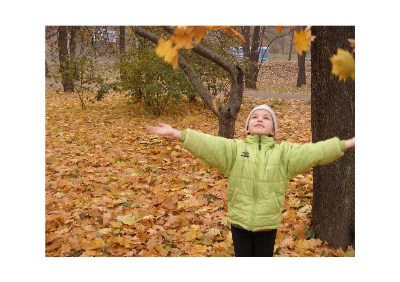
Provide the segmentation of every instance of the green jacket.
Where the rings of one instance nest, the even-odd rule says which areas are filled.
[[[182,132],[181,140],[185,149],[208,164],[219,169],[228,179],[227,195],[228,207],[228,216],[231,223],[247,230],[254,231],[265,229],[277,229],[280,224],[284,202],[285,190],[290,179],[316,165],[326,165],[340,158],[344,153],[344,142],[335,137],[324,141],[302,145],[285,142],[275,145],[273,137],[263,136],[247,136],[246,140],[237,140],[209,135],[191,129],[187,129]]]

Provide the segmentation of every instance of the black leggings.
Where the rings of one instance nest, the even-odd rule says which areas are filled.
[[[277,230],[275,229],[268,231],[260,231],[256,232],[248,231],[244,229],[231,225],[231,229],[233,242],[234,247],[235,257],[273,257],[275,239]]]

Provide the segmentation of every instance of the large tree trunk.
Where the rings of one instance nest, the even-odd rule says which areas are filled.
[[[228,103],[225,105],[217,104],[217,110],[213,105],[214,96],[209,92],[200,79],[200,77],[181,54],[179,56],[178,64],[198,93],[205,104],[219,119],[219,135],[226,138],[234,139],[234,126],[242,101],[244,88],[243,73],[239,66],[234,65],[216,53],[200,45],[198,45],[191,50],[204,58],[209,60],[221,67],[228,73],[231,79],[231,85]],[[159,37],[142,27],[135,27],[134,29],[136,34],[156,44],[159,40]],[[168,27],[163,28],[173,34],[174,30]]]
[[[314,26],[311,33],[317,37],[312,44],[311,106],[312,138],[314,142],[337,136],[342,139],[347,139],[355,136],[355,83],[351,79],[344,82],[339,82],[337,77],[333,77],[331,73],[332,67],[329,58],[336,53],[338,47],[343,48],[347,43],[347,38],[355,38],[355,31],[354,26],[350,27],[345,26],[335,27],[322,27]],[[312,222],[317,237],[328,242],[331,246],[345,248],[350,245],[355,246],[355,193],[354,189],[355,179],[355,150],[350,150],[339,160],[329,165],[313,169],[313,201]]]
[[[63,88],[64,92],[73,92],[74,88],[73,71],[71,71],[69,55],[68,48],[67,27],[65,26],[60,26],[59,28],[58,39],[58,47],[60,67],[60,70]]]

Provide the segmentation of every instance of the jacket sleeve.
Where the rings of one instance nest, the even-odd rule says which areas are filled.
[[[289,179],[315,166],[321,166],[326,165],[333,162],[343,156],[345,149],[344,143],[345,141],[335,137],[330,139],[329,139],[315,143],[311,143],[302,145],[285,142],[284,146],[287,146],[284,150],[283,160],[285,164],[287,171]]]
[[[235,159],[236,145],[236,141],[232,139],[228,139],[203,133],[191,129],[187,129],[182,131],[182,135],[181,140],[183,143],[183,147],[190,152],[193,156],[197,157],[202,160],[206,163],[212,166],[217,168],[227,177]]]

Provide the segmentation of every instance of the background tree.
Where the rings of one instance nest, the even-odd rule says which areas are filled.
[[[61,80],[63,87],[64,92],[74,92],[74,72],[73,65],[71,62],[70,51],[72,50],[69,48],[70,44],[68,37],[68,35],[70,32],[70,27],[64,26],[60,26],[58,30],[58,50],[59,60],[60,66]],[[72,39],[73,41],[73,36]]]
[[[245,75],[245,87],[251,89],[257,89],[257,85],[258,75],[261,67],[262,61],[259,61],[260,52],[266,52],[264,51],[260,51],[260,47],[267,45],[266,48],[268,48],[268,52],[270,52],[270,47],[275,41],[275,43],[279,41],[279,51],[284,55],[285,47],[285,43],[288,35],[293,32],[293,28],[289,28],[289,30],[282,33],[280,32],[277,33],[276,27],[258,26],[241,26],[241,32],[245,40],[242,44],[244,61]],[[260,54],[264,57],[265,55],[264,53]],[[281,40],[274,41],[279,38]]]
[[[124,60],[125,56],[126,44],[126,30],[125,26],[120,26],[119,29],[119,57],[120,61]],[[120,67],[120,76],[123,81],[125,79],[125,75],[122,69]]]
[[[258,61],[260,52],[260,48],[262,45],[262,40],[264,35],[265,27],[259,26],[242,26],[241,29],[242,34],[244,37],[245,41],[242,45],[243,51],[243,57],[248,58],[247,63],[245,74],[245,88],[255,89],[258,87],[256,86],[260,65]]]
[[[168,109],[167,106],[171,101],[178,103],[183,95],[188,95],[188,92],[194,92],[193,88],[184,73],[179,69],[172,71],[170,65],[165,62],[155,54],[153,45],[149,41],[145,40],[139,41],[137,40],[130,45],[126,55],[121,57],[117,65],[122,75],[118,84],[121,90],[131,97],[133,102],[143,101],[145,109],[158,117],[162,112]]]
[[[223,103],[218,103],[214,96],[203,82],[200,74],[196,72],[194,68],[184,56],[175,57],[179,66],[186,75],[193,86],[199,94],[205,104],[217,117],[219,121],[219,135],[228,138],[234,138],[234,127],[238,112],[239,112],[242,100],[244,88],[243,73],[240,67],[216,52],[206,47],[202,44],[197,45],[188,52],[194,52],[203,58],[212,62],[224,70],[229,77],[230,83],[230,88],[226,96],[227,100]],[[156,44],[160,41],[160,37],[143,27],[134,27],[136,34]],[[157,49],[166,51],[166,56],[170,56],[170,49],[159,45],[160,49]],[[175,30],[171,28],[165,27],[169,34],[173,34]]]
[[[298,74],[297,83],[297,87],[299,87],[304,84],[306,84],[306,78],[305,63],[306,53],[304,50],[299,56],[299,54],[297,55],[298,61]],[[298,32],[305,28],[306,27],[302,27],[298,26],[297,28],[296,26],[296,31],[298,31]]]
[[[332,65],[328,58],[334,55],[339,47],[343,49],[351,50],[350,45],[347,39],[356,37],[354,26],[328,27],[314,26],[311,33],[316,36],[311,49],[312,56],[311,63],[311,103],[312,141],[315,142],[335,136],[345,139],[353,137],[355,133],[355,84],[353,80],[349,79],[344,82],[339,82],[338,78],[332,75]],[[313,203],[312,220],[315,232],[317,237],[326,241],[334,247],[340,247],[345,248],[349,245],[355,245],[355,214],[354,210],[355,202],[354,182],[355,174],[355,153],[352,149],[341,159],[327,166],[313,168]]]

